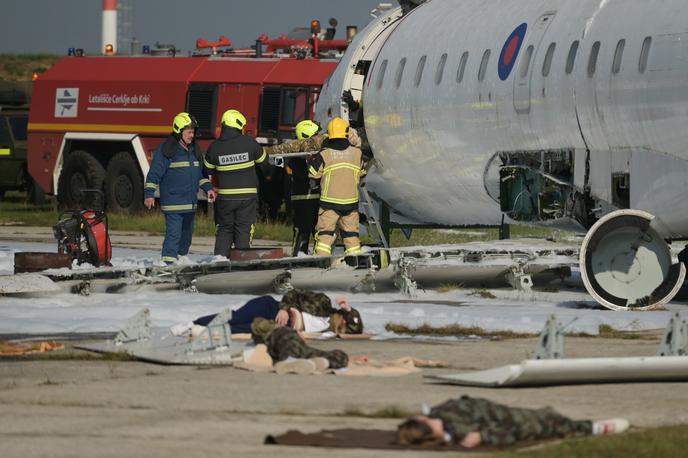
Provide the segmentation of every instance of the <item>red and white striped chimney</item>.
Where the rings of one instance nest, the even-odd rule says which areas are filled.
[[[103,0],[102,7],[102,40],[101,53],[105,54],[106,47],[108,44],[112,45],[113,54],[117,52],[117,0]]]

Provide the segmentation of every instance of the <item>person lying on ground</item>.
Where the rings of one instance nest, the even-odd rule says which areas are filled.
[[[431,443],[454,443],[471,449],[482,444],[503,446],[513,444],[518,441],[618,433],[625,431],[629,426],[629,421],[621,418],[597,421],[585,420],[576,421],[566,417],[547,407],[539,409],[515,408],[499,404],[485,399],[464,396],[451,400],[429,409],[426,415],[412,417],[398,426],[397,433],[397,443],[404,445]]]
[[[363,324],[359,312],[351,306],[345,298],[341,297],[335,300],[341,308],[337,309],[333,307],[330,298],[324,294],[301,289],[294,289],[285,294],[280,302],[269,296],[263,296],[252,299],[238,309],[232,311],[232,317],[229,322],[232,334],[251,333],[251,325],[256,318],[261,318],[272,320],[279,326],[289,326],[301,332],[316,333],[330,330],[339,335],[348,333],[359,334],[363,332]],[[174,326],[171,330],[173,334],[179,335],[191,329],[193,335],[193,326],[206,326],[215,318],[216,314],[201,317],[188,324]]]
[[[308,359],[320,357],[324,358],[328,361],[330,369],[339,369],[347,366],[349,362],[349,356],[344,351],[336,349],[330,351],[326,351],[315,348],[308,345],[306,343],[296,330],[287,326],[279,326],[274,321],[262,318],[256,318],[252,325],[252,335],[253,339],[256,344],[265,344],[274,364],[291,358],[296,359]],[[364,360],[368,357],[358,355],[351,359]]]

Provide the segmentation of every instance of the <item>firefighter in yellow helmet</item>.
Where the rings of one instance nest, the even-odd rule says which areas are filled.
[[[154,193],[159,189],[160,207],[165,216],[166,232],[162,250],[162,261],[168,264],[173,264],[188,254],[192,239],[197,201],[198,187],[207,192],[209,201],[213,201],[215,195],[208,177],[203,170],[201,153],[195,142],[195,133],[198,125],[194,117],[184,111],[174,117],[171,135],[155,150],[149,171],[146,177],[144,192],[144,205],[150,210],[155,204]]]
[[[255,170],[256,166],[266,164],[267,155],[253,137],[243,134],[247,121],[243,114],[233,108],[223,114],[221,121],[221,133],[219,138],[210,145],[204,163],[206,172],[216,177],[217,189],[217,197],[214,210],[216,229],[216,236],[214,254],[227,257],[233,244],[236,249],[245,249],[249,248],[254,225],[256,221],[258,204],[258,178]]]
[[[349,140],[349,123],[341,118],[335,117],[328,124],[328,140],[324,142],[323,149],[314,157],[309,168],[309,178],[321,180],[320,205],[316,230],[315,254],[323,256],[332,255],[332,247],[336,238],[336,230],[338,226],[345,248],[345,255],[360,254],[361,250],[359,235],[359,215],[358,210],[360,178],[365,175],[361,149],[351,144]]]
[[[318,181],[309,179],[308,174],[308,159],[305,157],[289,158],[285,164],[290,183],[290,194],[294,236],[293,241],[293,256],[297,256],[298,252],[309,253],[309,244],[311,235],[315,236],[315,228],[318,217],[320,190]],[[295,133],[297,140],[304,140],[316,137],[323,137],[322,139],[314,138],[319,143],[313,146],[313,150],[319,150],[325,135],[319,135],[320,125],[312,120],[304,120],[295,125]]]

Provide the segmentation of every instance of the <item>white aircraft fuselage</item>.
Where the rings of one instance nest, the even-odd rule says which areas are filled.
[[[322,122],[333,116],[351,116],[341,99],[342,92],[349,89],[362,104],[364,129],[378,165],[368,177],[368,186],[392,211],[396,219],[419,224],[468,225],[497,225],[504,213],[511,221],[548,224],[576,222],[586,228],[606,213],[625,208],[643,210],[656,215],[655,227],[664,238],[688,237],[688,160],[688,4],[683,0],[429,0],[404,15],[398,7],[375,20],[359,33],[323,89],[315,115]]]

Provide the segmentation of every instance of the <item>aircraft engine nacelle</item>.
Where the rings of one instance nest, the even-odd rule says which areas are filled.
[[[580,256],[580,271],[586,288],[593,298],[607,308],[615,310],[650,310],[662,306],[674,297],[683,283],[687,271],[683,263],[672,264],[672,258],[669,248],[660,235],[652,227],[653,215],[639,210],[620,210],[608,214],[601,218],[588,232],[581,247]]]

